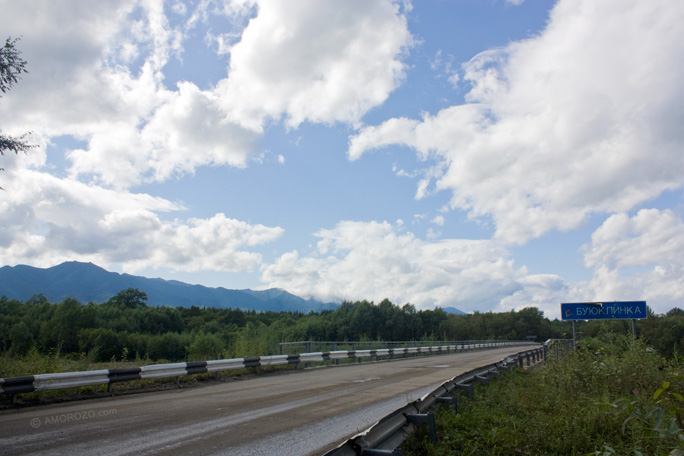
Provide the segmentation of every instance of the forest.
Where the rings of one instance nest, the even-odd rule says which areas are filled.
[[[528,338],[540,342],[553,338],[571,338],[572,334],[571,323],[547,319],[539,309],[532,307],[500,313],[449,314],[439,308],[432,310],[419,310],[411,304],[398,306],[386,299],[377,304],[368,301],[344,302],[338,308],[319,313],[263,312],[196,307],[180,308],[147,306],[145,293],[135,289],[126,289],[102,304],[91,303],[83,304],[71,299],[51,304],[43,295],[36,295],[25,302],[0,297],[0,356],[18,358],[28,354],[69,356],[75,359],[86,356],[94,362],[124,361],[167,362],[230,358],[277,354],[279,342],[302,341],[407,341],[506,340],[524,340]],[[656,315],[649,310],[648,318],[637,322],[638,336],[647,344],[667,357],[682,353],[684,346],[684,311],[676,308],[663,315]],[[593,337],[602,333],[630,333],[630,321],[608,321],[577,322],[578,337]]]

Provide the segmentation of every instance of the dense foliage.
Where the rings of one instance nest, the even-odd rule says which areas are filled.
[[[89,303],[84,305],[70,298],[60,303],[50,303],[40,294],[25,302],[0,297],[0,353],[5,357],[52,354],[77,359],[87,357],[94,362],[135,360],[152,362],[225,358],[277,354],[279,342],[310,340],[317,341],[385,341],[512,340],[524,340],[529,336],[538,341],[572,336],[570,323],[548,320],[536,307],[501,313],[448,314],[441,309],[419,310],[409,303],[400,307],[386,300],[376,304],[367,301],[345,302],[336,309],[319,313],[267,312],[244,311],[235,309],[151,307],[146,305],[147,295],[136,289],[126,289],[102,304]],[[650,319],[638,322],[639,330],[649,343],[667,356],[684,347],[684,312],[676,309],[665,316],[648,315]],[[610,322],[579,323],[578,331],[584,338],[606,330],[628,333],[629,322]]]
[[[478,387],[473,401],[459,398],[459,414],[443,407],[437,411],[438,442],[434,445],[429,441],[426,430],[422,429],[404,443],[403,455],[626,455],[684,455],[684,371],[681,360],[667,360],[641,342],[635,344],[629,336],[604,333],[598,338],[583,339],[577,352],[566,359],[548,363],[546,367],[533,372],[517,371],[486,387]]]

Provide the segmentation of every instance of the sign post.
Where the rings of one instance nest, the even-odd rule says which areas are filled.
[[[633,336],[636,340],[636,319],[645,319],[647,316],[646,301],[617,301],[613,302],[595,302],[573,303],[561,303],[561,316],[562,320],[570,320],[573,324],[573,339],[576,345],[575,324],[575,320],[598,320],[631,319]]]

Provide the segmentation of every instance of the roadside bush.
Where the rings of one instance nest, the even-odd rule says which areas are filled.
[[[222,341],[218,337],[213,334],[205,334],[201,333],[195,337],[193,342],[190,345],[188,349],[188,361],[211,360],[220,359],[222,358],[224,346]]]
[[[164,334],[150,337],[147,351],[149,358],[155,361],[166,361],[175,362],[184,361],[186,357],[186,347],[190,342],[190,336],[183,337],[183,335],[176,333],[166,333]]]
[[[436,413],[439,440],[436,444],[430,443],[424,428],[409,438],[402,447],[404,455],[607,455],[619,454],[650,455],[660,454],[684,455],[684,396],[684,372],[681,364],[665,360],[642,344],[618,337],[610,340],[592,339],[584,341],[577,352],[566,359],[548,363],[544,368],[534,371],[517,370],[486,387],[478,387],[472,401],[459,396],[459,415],[443,406]]]

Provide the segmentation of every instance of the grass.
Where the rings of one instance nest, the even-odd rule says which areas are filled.
[[[546,367],[533,371],[516,370],[487,387],[477,386],[473,401],[459,395],[459,414],[443,406],[436,410],[438,441],[431,444],[426,429],[419,429],[402,445],[402,455],[606,455],[684,455],[684,374],[681,361],[667,361],[640,344],[634,344],[627,338],[613,338],[607,341],[587,340],[579,351],[566,359],[548,363]]]

